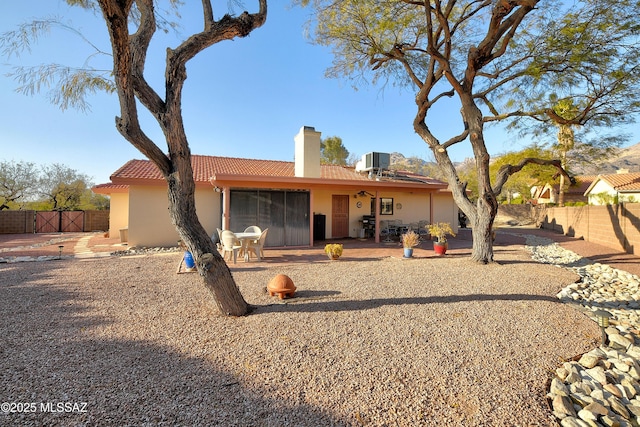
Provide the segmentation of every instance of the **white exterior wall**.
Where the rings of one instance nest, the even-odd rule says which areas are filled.
[[[109,228],[109,234],[110,238],[120,238],[120,230],[128,227],[129,207],[129,193],[112,193],[110,196]]]
[[[332,200],[331,198],[332,194],[341,194],[322,190],[314,190],[311,192],[312,204],[312,208],[313,212],[311,213],[312,217],[315,214],[322,214],[326,216],[325,231],[325,238],[331,238],[331,208]],[[350,205],[350,216],[352,207]]]
[[[599,180],[594,186],[588,194],[588,202],[592,205],[601,205],[612,202],[617,195],[618,198],[618,202],[623,202],[636,203],[640,202],[640,192],[629,192],[619,193],[604,180]],[[610,200],[604,200],[597,195],[600,195],[604,193],[609,195]]]
[[[601,179],[597,181],[597,182],[588,193],[588,203],[592,205],[600,205],[604,204],[602,198],[597,196],[604,193],[610,196],[612,200],[618,193],[607,183]]]
[[[628,193],[621,193],[619,194],[619,198],[620,202],[636,203],[640,203],[640,192],[632,192]]]
[[[450,222],[452,226],[457,228],[457,208],[450,193],[441,194],[433,193],[434,219],[430,218],[431,206],[430,194],[425,193],[387,192],[379,191],[379,198],[393,198],[394,207],[393,215],[380,215],[379,219],[383,221],[388,220],[398,220],[405,224],[417,223],[424,220],[429,222],[440,221]],[[326,215],[326,238],[331,240],[332,220],[331,216],[332,208],[332,195],[349,195],[349,237],[358,238],[362,225],[361,220],[364,215],[371,215],[371,204],[369,196],[354,198],[358,190],[348,191],[313,190],[313,213]],[[357,202],[361,202],[361,208],[357,207]]]
[[[179,238],[177,232],[171,222],[168,205],[167,187],[151,187],[131,186],[129,190],[129,198],[130,202],[129,209],[129,246],[175,246]],[[215,193],[211,187],[203,188],[197,188],[195,193],[196,211],[199,219],[209,235],[212,235],[221,224],[220,206],[221,200],[220,193]]]
[[[385,198],[393,198],[393,215],[379,215],[379,221],[389,221],[387,220],[399,221],[401,224],[408,225],[422,221],[431,221],[430,193],[420,193],[388,192],[380,191],[378,194],[380,199]]]
[[[128,246],[176,246],[178,235],[169,217],[167,192],[166,187],[131,186],[128,194],[113,194],[110,227],[111,237],[117,237],[120,228],[128,228]],[[379,198],[394,198],[394,215],[380,215],[380,220],[399,220],[404,224],[416,223],[422,220],[433,222],[449,222],[456,232],[458,227],[457,208],[450,193],[425,193],[391,192],[379,191]],[[359,237],[362,216],[370,214],[370,196],[354,197],[358,190],[333,191],[329,189],[316,189],[311,192],[313,213],[320,213],[326,215],[326,238],[331,239],[332,221],[332,195],[345,195],[349,197],[349,236],[355,238]],[[199,218],[209,235],[213,235],[217,228],[223,228],[221,212],[222,193],[217,193],[210,187],[196,188],[196,207]],[[433,211],[434,217],[430,219],[431,203],[433,203]],[[361,202],[361,208],[357,207],[357,202]]]
[[[439,222],[449,222],[453,231],[457,233],[459,228],[458,217],[458,208],[453,199],[451,193],[436,193],[433,198],[434,210],[434,219],[430,222],[434,223]]]

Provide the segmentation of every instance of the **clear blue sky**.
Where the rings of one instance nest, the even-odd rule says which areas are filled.
[[[350,82],[324,78],[324,72],[332,60],[330,49],[310,44],[304,36],[304,25],[310,11],[288,6],[288,0],[270,2],[267,23],[247,37],[214,45],[188,64],[188,74],[183,101],[183,112],[192,154],[198,154],[292,161],[294,151],[293,138],[302,126],[314,126],[324,137],[339,136],[348,150],[359,156],[371,151],[395,152],[430,159],[428,147],[413,131],[412,122],[416,108],[411,91],[394,87],[364,86],[354,91]],[[110,174],[132,158],[145,158],[116,132],[113,118],[119,113],[116,95],[97,94],[89,98],[92,110],[86,113],[73,110],[62,111],[48,101],[46,94],[27,96],[15,93],[16,82],[5,75],[12,65],[36,65],[52,62],[81,67],[91,52],[87,47],[65,32],[57,29],[34,48],[18,58],[1,59],[0,91],[3,107],[0,116],[0,159],[33,162],[37,164],[61,163],[90,176],[95,184],[107,182]],[[77,8],[69,8],[63,0],[30,0],[6,4],[0,17],[0,33],[12,30],[20,23],[48,16],[59,16],[75,25],[93,42],[105,50],[109,50],[106,28],[101,19]],[[180,37],[170,33],[153,45],[146,72],[153,85],[162,96],[164,48],[177,46]],[[492,127],[485,135],[491,154],[518,149],[530,143]],[[458,108],[453,104],[451,110],[433,118],[429,125],[444,141],[460,126]],[[191,2],[183,12],[183,38],[200,28],[199,2]],[[166,148],[162,134],[153,120],[143,117],[144,129],[165,152]],[[467,142],[449,152],[456,162],[472,155]],[[112,68],[107,59],[92,59],[92,65]],[[256,0],[243,0],[245,7],[252,12],[257,10]],[[226,12],[227,0],[219,0],[215,14]],[[639,132],[630,143],[639,142]]]

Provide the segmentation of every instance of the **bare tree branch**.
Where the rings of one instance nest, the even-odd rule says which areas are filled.
[[[556,159],[546,160],[548,159],[530,158],[525,158],[516,165],[503,165],[499,170],[493,187],[493,191],[496,196],[500,194],[504,185],[510,176],[522,170],[527,164],[535,164],[543,166],[553,166],[558,170],[558,174],[562,174],[568,178],[572,184],[575,184],[575,178],[568,173],[562,166],[560,160]]]

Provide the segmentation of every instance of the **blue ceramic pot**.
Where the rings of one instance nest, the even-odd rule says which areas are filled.
[[[185,251],[184,254],[184,260],[186,268],[188,268],[190,269],[195,267],[195,263],[192,255],[189,251]]]

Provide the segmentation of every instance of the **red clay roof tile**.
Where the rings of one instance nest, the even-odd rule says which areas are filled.
[[[290,178],[295,176],[295,166],[293,162],[224,157],[197,155],[192,155],[192,163],[195,181],[200,183],[209,182],[212,177],[217,174],[224,175],[240,175]],[[110,178],[116,184],[120,182],[129,182],[133,180],[164,180],[158,168],[151,162],[147,160],[131,160],[113,173]],[[321,165],[321,179],[333,180],[369,181],[368,175],[355,172],[354,168],[350,167],[331,165]],[[385,180],[399,182],[417,182],[439,186],[446,186],[445,182],[409,172],[404,171],[396,173],[391,172],[385,173]]]
[[[640,191],[640,173],[625,173],[623,174],[614,174],[602,175],[601,178],[611,185],[615,190],[620,191]]]
[[[597,177],[596,175],[589,175],[585,176],[575,176],[576,181],[576,185],[570,185],[567,190],[565,194],[576,194],[583,195],[592,183]],[[557,184],[554,188],[558,188]]]

